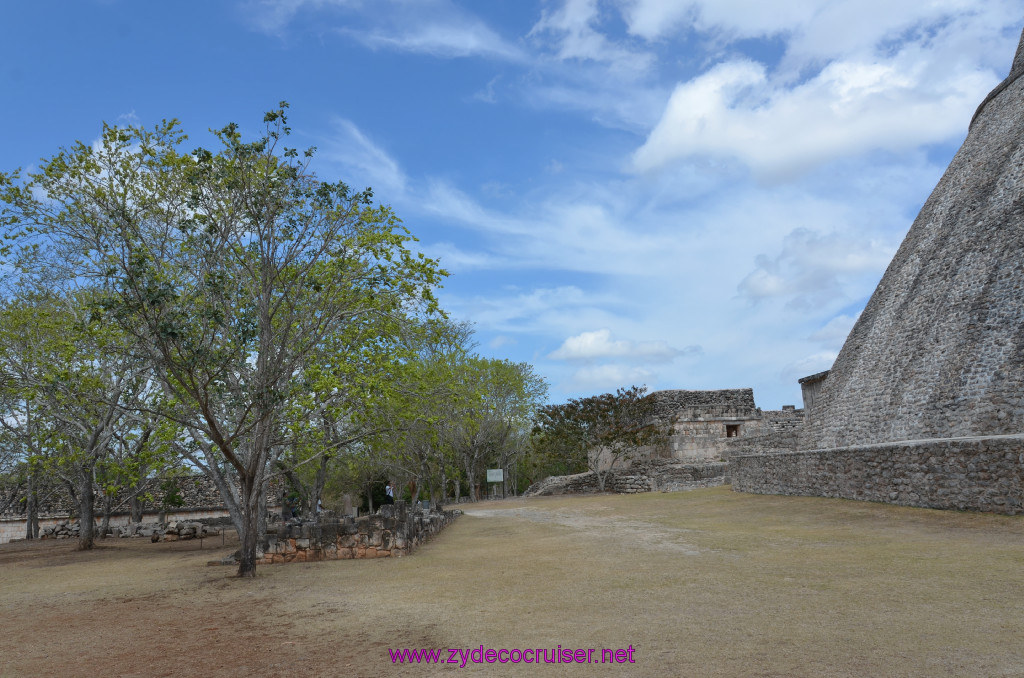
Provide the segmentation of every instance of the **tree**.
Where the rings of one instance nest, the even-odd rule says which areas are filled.
[[[9,302],[0,312],[3,327],[0,342],[5,348],[4,368],[22,406],[4,418],[4,427],[18,437],[26,450],[29,469],[28,516],[32,533],[35,473],[44,441],[51,450],[46,459],[49,470],[64,477],[71,496],[77,500],[80,525],[78,549],[91,549],[94,541],[94,512],[96,473],[110,452],[114,438],[124,426],[130,426],[131,409],[149,387],[147,370],[125,354],[122,335],[117,328],[102,322],[94,312],[95,293],[82,289],[72,297],[40,292]]]
[[[479,499],[479,483],[487,466],[495,465],[507,472],[515,465],[515,458],[522,453],[522,434],[529,430],[529,423],[536,409],[546,396],[547,386],[529,364],[475,357],[465,361],[461,369],[463,390],[458,416],[454,419],[451,432],[452,444],[464,470],[474,499]]]
[[[615,394],[610,393],[579,399],[571,399],[565,404],[541,406],[535,421],[534,438],[538,445],[545,446],[549,453],[563,456],[578,463],[586,458],[588,468],[597,476],[599,490],[604,491],[607,477],[617,464],[631,459],[644,447],[658,445],[666,440],[670,432],[655,419],[655,404],[652,398],[646,395],[646,387],[618,388]]]
[[[216,153],[200,147],[186,154],[178,150],[186,138],[176,121],[164,122],[154,128],[104,126],[101,139],[94,146],[79,143],[46,160],[23,181],[18,174],[1,175],[2,222],[51,254],[51,264],[66,271],[65,279],[91,284],[105,291],[105,315],[124,331],[162,389],[167,407],[161,414],[179,423],[188,434],[177,446],[216,483],[238,529],[241,542],[239,576],[254,576],[267,470],[288,442],[289,406],[306,389],[315,364],[327,375],[337,366],[323,348],[332,344],[356,353],[367,348],[366,323],[370,318],[399,320],[412,313],[432,313],[438,308],[431,291],[444,274],[435,261],[409,250],[410,235],[389,207],[372,205],[372,191],[352,191],[345,183],[320,181],[307,167],[315,149],[302,153],[280,145],[289,132],[283,104],[265,116],[265,134],[251,142],[244,141],[235,123],[214,133],[222,147]],[[305,415],[313,419],[348,394],[321,388],[326,399]],[[389,337],[376,335],[370,341],[388,343]]]
[[[37,406],[32,385],[45,367],[38,349],[38,324],[34,322],[31,310],[23,304],[7,303],[0,311],[0,397],[0,424],[3,434],[0,440],[0,466],[6,488],[4,499],[0,504],[0,512],[5,512],[24,491],[27,539],[38,538],[38,503],[42,454],[46,447],[46,441],[51,435],[50,427],[41,424],[42,414]]]

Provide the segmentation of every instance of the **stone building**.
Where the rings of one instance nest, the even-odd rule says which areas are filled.
[[[738,450],[753,448],[761,450],[793,446],[805,413],[794,406],[785,406],[781,411],[762,410],[755,405],[752,388],[718,390],[668,390],[651,393],[649,397],[654,400],[654,416],[658,423],[669,426],[672,434],[662,446],[641,448],[625,459],[618,459],[613,468],[611,458],[601,449],[592,451],[602,471],[610,471],[604,486],[606,490],[619,493],[685,490],[728,483],[728,458]],[[525,496],[598,492],[599,484],[596,473],[589,471],[573,475],[546,478],[527,489]]]
[[[782,433],[787,441],[793,437],[803,419],[803,410],[787,405],[781,410],[765,411],[756,406],[752,388],[714,390],[667,390],[652,392],[649,397],[655,400],[655,416],[660,423],[671,426],[671,434],[666,444],[656,448],[642,448],[630,461],[644,461],[650,459],[669,459],[682,462],[694,463],[723,460],[749,441],[762,441],[771,436]],[[607,469],[607,461],[601,467]]]
[[[690,461],[701,461],[721,458],[726,443],[729,439],[749,435],[760,428],[762,412],[755,404],[752,388],[723,390],[669,390],[653,392],[650,397],[654,399],[656,416],[660,421],[671,425],[672,434],[665,448],[650,452],[651,456]]]
[[[781,454],[739,454],[731,462],[734,489],[756,492],[836,496],[932,507],[1022,512],[1024,451],[1024,122],[1024,34],[1008,77],[983,100],[970,124],[968,136],[921,211],[845,343],[830,372],[802,379],[807,417],[797,445]]]

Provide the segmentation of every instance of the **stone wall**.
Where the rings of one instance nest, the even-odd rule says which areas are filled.
[[[875,445],[770,454],[736,455],[729,460],[733,489],[750,493],[834,497],[942,509],[973,510],[1012,514],[1024,514],[1024,435],[905,441]]]
[[[100,535],[97,528],[96,538],[110,537],[115,538],[149,538],[152,542],[187,540],[220,535],[220,529],[208,520],[203,522],[195,521],[173,520],[166,523],[152,522],[126,523],[122,525],[111,526],[106,535]],[[77,539],[80,534],[81,521],[59,520],[41,527],[39,539]]]
[[[340,520],[326,519],[316,523],[306,522],[282,523],[268,527],[268,540],[263,550],[264,554],[259,562],[266,564],[364,558],[399,557],[411,553],[414,549],[450,524],[462,511],[409,509],[404,501],[399,500],[393,505],[382,506],[377,514],[356,518],[347,516]]]
[[[195,510],[213,509],[223,507],[223,502],[216,487],[210,479],[203,474],[191,474],[172,479],[172,483],[182,500],[182,506]],[[71,500],[66,488],[56,485],[36,493],[40,500],[39,512],[41,516],[67,516],[78,512],[77,504]],[[161,478],[151,478],[146,481],[143,493],[151,495],[152,499],[143,501],[143,509],[147,512],[157,511],[163,504],[165,493],[161,486],[166,480]],[[21,496],[12,503],[13,510],[3,514],[3,518],[25,516],[24,488],[18,488]],[[129,511],[129,497],[115,497],[111,511],[118,513]],[[102,511],[102,497],[98,492],[94,509],[98,516]]]
[[[583,473],[561,476],[551,476],[533,484],[523,493],[523,497],[532,496],[541,496],[571,494],[586,494],[598,492],[598,478],[596,473],[588,471]]]
[[[650,396],[655,402],[655,416],[673,418],[686,411],[725,416],[746,416],[754,414],[757,410],[754,400],[752,389],[696,390],[666,390],[654,392]]]
[[[663,425],[671,425],[671,434],[668,442],[658,448],[642,448],[636,458],[661,458],[692,462],[720,459],[726,447],[726,441],[730,435],[748,435],[757,428],[762,417],[762,412],[755,404],[752,389],[700,390],[669,390],[653,392],[650,397],[655,401],[655,420]]]
[[[205,510],[192,510],[168,511],[164,514],[156,512],[144,512],[144,520],[147,524],[158,525],[161,514],[166,521],[175,522],[183,521],[196,522],[202,522],[209,525],[222,524],[230,525],[230,518],[227,511],[223,509],[209,509]],[[0,544],[23,539],[26,533],[26,521],[25,516],[9,518],[0,518]],[[126,527],[131,524],[129,514],[122,513],[111,516],[110,525],[111,529]],[[63,522],[68,522],[67,518],[51,518],[40,518],[39,525],[41,530],[58,525]],[[101,519],[98,515],[95,520],[98,535],[98,529],[101,524]]]
[[[787,407],[781,410],[765,410],[762,414],[760,432],[764,434],[773,433],[792,433],[800,430],[803,424],[805,414],[804,410],[791,407]]]
[[[168,512],[224,510],[223,501],[214,483],[204,474],[190,474],[170,479],[182,502],[179,506],[167,507]],[[40,497],[39,516],[44,517],[65,517],[78,513],[78,507],[64,487],[57,485],[36,493]],[[150,495],[151,499],[144,499],[142,505],[144,513],[155,513],[162,509],[166,491],[161,487],[167,480],[162,478],[149,478],[142,493]],[[3,514],[0,518],[25,518],[24,488],[19,488],[22,497],[12,502],[13,511]],[[128,497],[115,497],[112,507],[112,514],[120,515],[127,514],[130,508]],[[278,477],[271,481],[269,503],[277,505],[283,482]],[[102,514],[103,497],[98,492],[93,512],[98,516]]]
[[[803,403],[805,412],[811,412],[820,396],[821,390],[829,374],[829,369],[821,372],[798,379],[801,389]]]
[[[649,459],[636,462],[628,468],[614,470],[608,473],[605,483],[606,491],[617,493],[633,493],[657,491],[680,491],[724,484],[728,482],[728,464],[723,462],[680,463],[673,460]],[[570,494],[589,494],[598,492],[598,478],[594,471],[566,476],[553,476],[534,484],[525,492],[523,496],[544,496]]]
[[[762,419],[748,429],[747,434],[724,440],[722,447],[722,459],[730,459],[739,454],[761,454],[796,450],[804,420],[804,409],[789,409],[764,411]]]

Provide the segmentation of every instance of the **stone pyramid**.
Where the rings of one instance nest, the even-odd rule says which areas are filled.
[[[807,419],[801,445],[804,450],[908,440],[1024,433],[1024,77],[1024,34],[1009,76],[982,102],[972,122],[968,136],[921,211],[843,347]]]
[[[968,136],[919,214],[826,377],[817,374],[802,381],[814,397],[807,403],[805,422],[794,449],[785,452],[758,448],[756,441],[729,460],[734,490],[763,493],[831,496],[929,507],[1024,513],[1024,76],[1024,33],[1008,77],[984,99],[971,121]]]

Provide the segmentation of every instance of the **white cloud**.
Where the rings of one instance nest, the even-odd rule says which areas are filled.
[[[651,40],[657,39],[679,28],[681,24],[692,22],[696,10],[692,3],[682,2],[675,0],[626,0],[623,4],[622,11],[630,33]],[[762,5],[775,9],[767,3],[756,3]]]
[[[314,15],[319,19],[328,11],[344,14],[346,26],[335,31],[371,48],[426,54],[444,58],[478,56],[505,60],[520,61],[526,58],[522,49],[508,42],[482,21],[449,0],[378,0],[372,3],[361,0],[250,0],[243,3],[246,20],[256,29],[269,34],[284,37],[286,31],[301,14]]]
[[[826,370],[830,369],[838,355],[838,351],[822,351],[804,357],[787,364],[781,373],[782,378],[793,380],[797,379]]]
[[[243,9],[245,20],[258,30],[271,35],[281,35],[288,26],[302,10],[318,10],[331,7],[357,7],[361,4],[361,0],[247,0],[239,4]]]
[[[506,335],[498,335],[489,341],[488,344],[492,349],[497,349],[502,347],[514,345],[518,343],[517,340]]]
[[[333,135],[324,141],[321,157],[327,161],[341,165],[344,169],[346,178],[357,190],[367,186],[373,187],[378,197],[389,201],[406,190],[407,178],[397,161],[365,135],[352,121],[335,117]]]
[[[981,98],[997,81],[996,75],[965,68],[949,73],[939,83],[924,80],[922,62],[908,57],[887,63],[844,61],[831,63],[812,79],[793,88],[771,80],[762,65],[747,60],[724,63],[675,89],[660,121],[634,155],[634,168],[646,172],[688,157],[708,155],[736,158],[748,166],[762,179],[782,180],[839,157],[874,150],[901,151],[946,140],[962,132]]]
[[[493,104],[497,102],[496,86],[501,76],[496,76],[488,81],[487,85],[482,89],[473,94],[472,98],[483,103]]]
[[[390,27],[369,31],[358,29],[343,29],[338,32],[375,49],[392,49],[398,51],[421,53],[444,58],[479,56],[522,62],[526,57],[520,48],[503,40],[500,36],[480,21],[474,20],[456,20],[450,23],[417,22],[413,25],[398,28]]]
[[[538,287],[528,290],[514,288],[506,289],[503,294],[491,291],[485,296],[456,296],[443,292],[445,307],[452,309],[456,317],[470,319],[478,323],[481,328],[504,334],[516,335],[531,334],[553,334],[552,327],[559,331],[566,327],[584,323],[605,324],[614,316],[608,309],[615,306],[619,301],[597,292],[586,292],[574,284],[552,287]]]
[[[439,259],[441,266],[450,272],[464,272],[474,270],[492,270],[511,267],[514,263],[484,251],[467,249],[450,242],[434,242],[420,245],[419,249],[429,257]]]
[[[861,235],[840,232],[818,233],[805,228],[797,228],[784,238],[781,252],[773,257],[758,255],[755,260],[756,268],[744,278],[737,288],[741,296],[753,302],[772,297],[784,297],[792,307],[807,309],[820,306],[825,302],[844,298],[852,280],[864,275],[872,279],[888,264],[895,252],[897,243],[872,240]]]
[[[925,2],[906,0],[777,0],[768,3],[744,0],[618,0],[617,4],[630,33],[651,40],[660,40],[691,30],[712,43],[725,46],[734,41],[775,37],[785,39],[788,59],[798,61],[829,60],[853,54],[865,55],[906,39],[950,44],[968,38],[963,45],[965,52],[954,49],[953,53],[991,54],[991,38],[1003,28],[1017,24],[1020,16],[1019,3],[1014,0],[987,0],[984,4],[971,0],[932,0]]]
[[[561,7],[553,12],[545,11],[530,33],[533,37],[552,36],[557,58],[563,61],[571,60],[592,61],[607,64],[613,73],[633,77],[644,73],[650,69],[654,61],[653,55],[642,51],[632,50],[611,41],[603,34],[594,29],[593,24],[599,17],[598,0],[565,0]]]
[[[547,356],[551,359],[573,361],[591,361],[609,358],[623,358],[643,362],[670,362],[685,352],[672,347],[663,341],[646,341],[636,342],[611,339],[611,330],[601,329],[594,331],[584,332],[575,336],[568,337],[558,349]]]
[[[860,314],[853,315],[841,314],[831,319],[823,326],[808,337],[811,340],[819,343],[828,348],[837,350],[842,346],[860,315]]]
[[[640,367],[634,367],[615,364],[606,364],[582,367],[572,374],[570,383],[573,388],[585,391],[612,392],[618,388],[644,384],[651,381],[655,375],[651,370]]]

